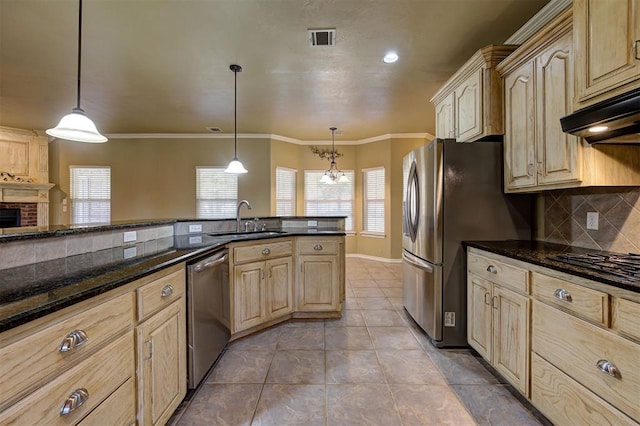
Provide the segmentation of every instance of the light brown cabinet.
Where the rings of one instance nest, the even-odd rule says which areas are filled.
[[[490,136],[503,134],[502,82],[494,67],[518,46],[506,45],[489,45],[476,52],[438,91],[431,100],[435,107],[436,113],[436,137],[443,138],[454,138],[461,142],[470,142]]]
[[[298,248],[299,275],[297,289],[297,311],[332,311],[341,310],[340,264],[340,245],[338,239],[300,238]]]
[[[576,95],[575,110],[624,92],[632,88],[640,86],[640,0],[573,0],[574,18],[574,36],[576,67]]]
[[[514,281],[514,287],[499,283],[513,278],[510,272],[518,269],[501,262],[469,254],[467,285],[468,311],[467,331],[469,344],[515,387],[527,397],[529,390],[529,362],[530,302],[528,295],[519,292],[518,288],[526,287],[527,282]],[[493,282],[482,278],[484,271],[497,276]],[[528,278],[525,272],[524,279]],[[488,266],[484,267],[488,260]]]

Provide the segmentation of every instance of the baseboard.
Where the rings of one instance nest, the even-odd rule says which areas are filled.
[[[359,258],[369,260],[377,261],[387,263],[402,263],[402,259],[393,259],[380,257],[361,254],[355,253],[349,253],[345,255],[347,256],[345,257]]]

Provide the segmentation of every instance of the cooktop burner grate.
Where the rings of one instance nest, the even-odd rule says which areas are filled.
[[[623,278],[631,282],[640,282],[640,254],[628,253],[630,254],[561,254],[549,257],[547,259],[582,267],[592,270],[610,274]]]

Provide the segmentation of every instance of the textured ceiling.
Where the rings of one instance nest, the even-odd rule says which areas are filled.
[[[433,108],[428,101],[434,92],[477,49],[490,43],[500,44],[548,2],[544,0],[84,0],[83,10],[82,106],[103,133],[207,133],[206,126],[220,127],[225,133],[233,132],[233,75],[228,66],[235,62],[244,68],[238,76],[238,133],[272,133],[304,140],[329,139],[331,125],[343,132],[341,139],[355,140],[391,133],[434,133]],[[40,130],[54,126],[75,105],[78,2],[67,0],[0,0],[0,125]],[[307,28],[335,28],[337,32],[335,47],[309,47]],[[385,64],[380,60],[387,50],[396,50],[401,58],[394,64]]]

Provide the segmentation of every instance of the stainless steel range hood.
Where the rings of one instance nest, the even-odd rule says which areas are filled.
[[[588,143],[633,143],[640,144],[640,87],[623,94],[576,111],[571,114],[560,119],[563,132],[583,137]]]

